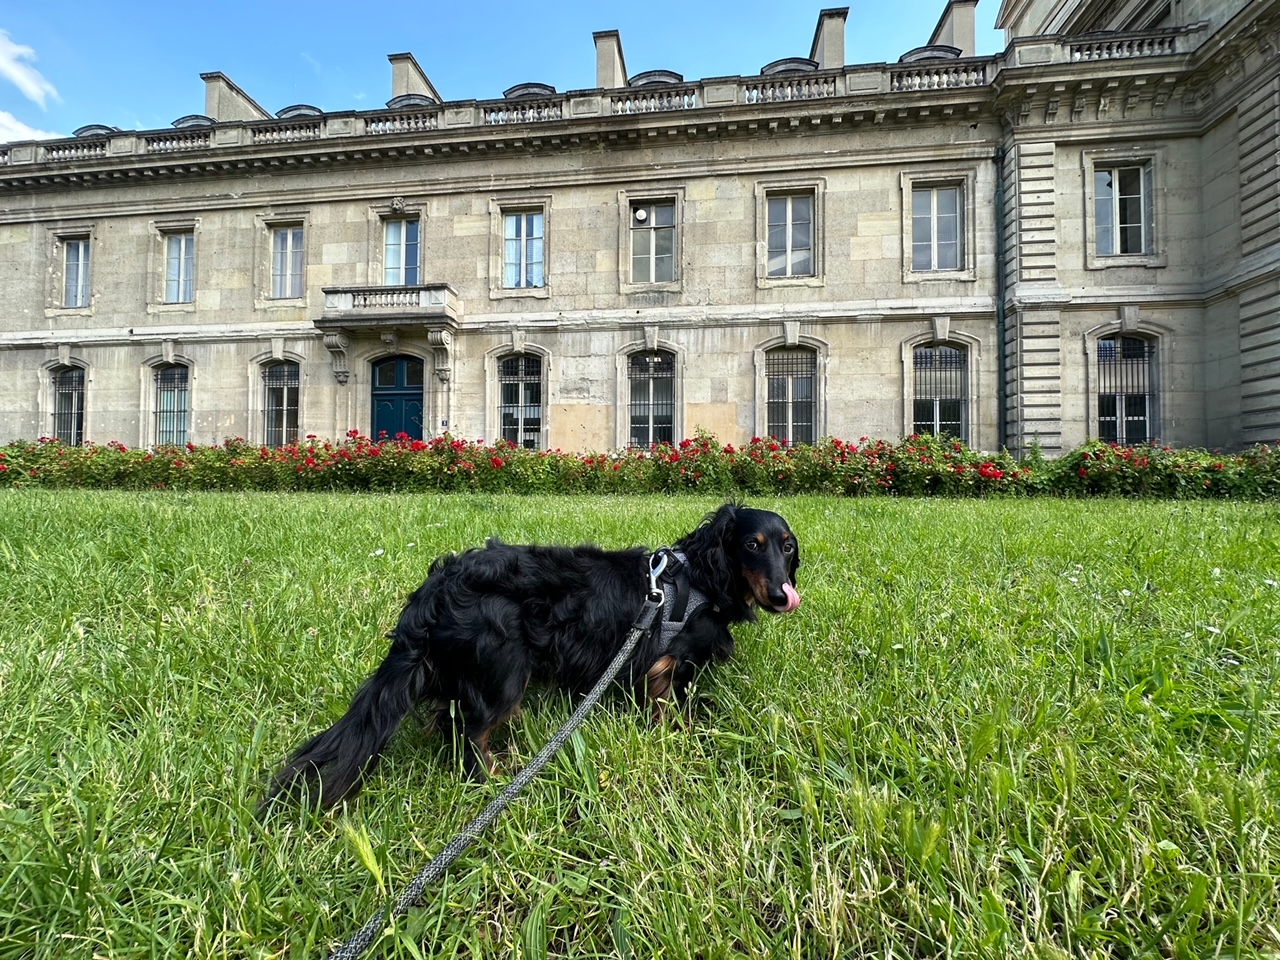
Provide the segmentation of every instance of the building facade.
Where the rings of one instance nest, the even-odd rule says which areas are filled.
[[[210,443],[232,436],[275,445],[306,435],[450,434],[548,448],[604,450],[710,432],[729,443],[768,433],[793,441],[945,431],[979,448],[1024,451],[1034,441],[1051,455],[1091,438],[1233,448],[1280,435],[1280,0],[1005,0],[998,17],[1008,45],[1000,56],[974,57],[974,0],[950,0],[928,44],[889,64],[844,64],[845,8],[821,11],[809,57],[777,60],[753,75],[689,81],[662,69],[628,74],[618,33],[595,33],[597,88],[565,92],[525,83],[496,100],[443,101],[411,54],[392,54],[392,97],[384,110],[325,112],[300,104],[270,114],[222,73],[205,74],[206,110],[155,132],[84,127],[71,139],[0,145],[0,441],[53,435],[67,442]]]

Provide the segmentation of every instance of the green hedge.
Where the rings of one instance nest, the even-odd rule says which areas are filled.
[[[268,449],[235,438],[218,445],[130,449],[119,443],[71,447],[46,438],[0,446],[0,487],[25,487],[210,490],[455,491],[594,493],[672,493],[684,491],[747,495],[806,493],[849,495],[970,496],[992,494],[1112,495],[1185,498],[1280,499],[1280,447],[1261,445],[1239,455],[1155,446],[1120,447],[1092,441],[1055,460],[1044,460],[1037,451],[1020,463],[1009,455],[977,452],[950,438],[912,435],[896,443],[862,438],[856,443],[828,437],[813,445],[790,446],[770,438],[755,438],[739,449],[705,435],[647,449],[595,454],[527,450],[502,443],[487,445],[446,436],[425,441],[400,438],[378,442],[354,433],[336,443],[309,436],[304,442]]]

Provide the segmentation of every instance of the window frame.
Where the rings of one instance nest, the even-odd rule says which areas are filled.
[[[546,359],[540,352],[525,349],[518,350],[510,349],[494,357],[496,396],[495,420],[497,428],[494,434],[495,443],[500,440],[521,448],[539,451],[546,449],[547,412],[546,379]],[[520,373],[515,374],[516,379],[504,380],[503,368],[507,361],[514,360],[527,361],[531,359],[538,362],[537,378]],[[514,407],[521,412],[516,425],[516,441],[507,437],[504,416],[506,409]],[[526,443],[530,432],[522,412],[529,407],[536,407],[538,412],[532,447]],[[520,387],[518,400],[513,404],[504,402],[503,389],[504,384],[515,384]],[[535,404],[526,402],[524,386],[534,383],[538,384],[538,398]]]
[[[163,294],[161,302],[167,305],[184,305],[194,303],[195,295],[194,273],[195,269],[195,232],[193,228],[188,230],[172,230],[163,232],[164,258]],[[171,277],[172,249],[174,241],[179,241],[179,245],[187,247],[185,254],[179,249],[179,269],[177,278]],[[176,284],[176,294],[170,294],[171,284]],[[186,296],[182,296],[184,284]]]
[[[382,236],[381,286],[402,286],[413,287],[421,285],[422,267],[422,217],[407,212],[380,217]],[[396,248],[400,253],[400,264],[394,268],[390,265],[392,246],[388,236],[389,228],[394,224],[399,224],[405,233],[411,224],[417,235],[412,244],[406,239],[401,239]],[[393,283],[389,278],[389,272],[394,269],[401,273],[401,282]],[[407,250],[410,245],[414,248],[413,263],[409,263]],[[413,275],[411,280],[408,275],[411,270]]]
[[[301,397],[302,366],[300,362],[289,357],[271,358],[257,364],[261,393],[262,446],[277,448],[298,442],[302,418]],[[294,381],[281,384],[272,384],[268,378],[270,371],[282,367],[293,367]],[[281,388],[285,391],[283,405],[277,406],[272,403],[272,390]],[[271,421],[278,411],[281,421],[278,426]],[[280,443],[273,442],[273,430],[278,430]],[[293,424],[291,429],[288,421],[290,409],[293,414]],[[293,404],[289,406],[289,389],[293,392]]]
[[[925,433],[940,436],[936,428],[941,422],[939,406],[943,400],[958,400],[960,404],[959,433],[945,435],[969,445],[972,432],[974,398],[971,374],[971,350],[969,344],[953,339],[940,340],[931,338],[911,344],[909,348],[909,381],[904,434]],[[952,350],[960,354],[959,368],[961,383],[961,397],[941,397],[936,395],[937,391],[926,397],[921,397],[916,354],[922,350],[937,350],[941,348]],[[915,407],[924,400],[933,403],[932,429],[920,431]]]
[[[162,359],[148,365],[145,372],[150,385],[149,396],[149,446],[183,446],[191,441],[193,412],[192,397],[193,393],[194,371],[192,364],[184,358],[176,357],[172,359]],[[173,436],[162,430],[161,419],[163,414],[179,412],[163,410],[161,400],[162,393],[179,391],[162,391],[161,376],[166,370],[185,369],[183,398],[185,403],[181,410],[181,436]]]
[[[814,406],[812,443],[827,435],[827,379],[826,375],[829,355],[829,345],[813,337],[779,338],[758,345],[754,351],[756,394],[754,435],[761,437],[770,437],[768,355],[780,349],[803,349],[813,352],[815,361],[813,378]],[[788,445],[806,441],[793,441],[787,437]]]
[[[976,166],[966,165],[927,169],[921,168],[905,170],[900,176],[902,223],[902,279],[904,283],[954,282],[977,282],[977,220],[976,197],[979,172]],[[957,267],[915,270],[913,257],[914,197],[916,190],[931,190],[953,187],[959,190],[958,214],[960,219],[957,234],[960,247]],[[936,215],[931,220],[931,244],[936,242]],[[931,205],[931,210],[936,209],[936,202]]]
[[[48,413],[50,428],[48,435],[69,446],[84,446],[87,434],[87,396],[90,379],[88,370],[83,364],[68,359],[63,361],[57,361],[46,367],[47,385],[49,402]],[[67,438],[60,434],[59,421],[63,416],[59,409],[59,399],[69,393],[59,387],[59,378],[68,373],[79,373],[79,383],[73,394],[75,398],[70,416],[72,422],[71,435]]]
[[[1086,363],[1089,375],[1088,410],[1086,436],[1122,446],[1157,442],[1162,436],[1163,399],[1162,394],[1164,353],[1162,337],[1148,330],[1128,329],[1113,327],[1097,331],[1087,339]],[[1145,343],[1145,374],[1147,393],[1138,394],[1109,391],[1104,394],[1102,390],[1102,354],[1101,343],[1106,340],[1117,340],[1116,360],[1121,360],[1122,341],[1127,338]],[[1124,424],[1129,418],[1121,412],[1118,402],[1113,416],[1116,428],[1115,438],[1103,438],[1102,423],[1102,398],[1141,395],[1146,399],[1144,419],[1146,423],[1146,437],[1140,440],[1131,440],[1125,435]]]
[[[82,310],[87,309],[91,306],[92,292],[92,244],[90,235],[68,236],[61,238],[63,256],[62,265],[62,288],[61,307],[65,309]],[[73,249],[83,254],[77,258],[74,296],[71,291],[72,255]]]
[[[643,347],[630,349],[623,357],[621,366],[624,374],[626,437],[625,447],[631,449],[648,449],[658,443],[676,443],[681,437],[677,432],[678,410],[679,406],[677,384],[680,371],[679,355],[673,350],[663,346],[653,348]],[[661,379],[667,379],[670,383],[669,414],[669,422],[667,426],[670,436],[663,439],[656,439],[655,411],[659,402],[654,400],[654,384]],[[670,358],[669,376],[660,378],[649,373],[638,381],[634,375],[634,361],[641,356],[656,357],[660,355]],[[635,440],[635,423],[636,411],[635,384],[641,382],[648,384],[648,396],[644,403],[649,440],[646,444]]]
[[[816,178],[760,180],[755,183],[757,247],[756,268],[758,288],[765,289],[774,287],[803,286],[820,287],[825,285],[825,178]],[[811,273],[773,276],[769,275],[769,200],[783,197],[790,198],[804,195],[810,196],[812,203],[810,231],[812,269]],[[794,221],[788,216],[788,232]]]
[[[490,210],[491,228],[490,257],[490,299],[531,297],[549,298],[552,279],[550,268],[550,255],[551,205],[549,196],[520,196],[491,200]],[[542,283],[538,286],[505,286],[507,216],[526,216],[531,214],[541,214],[542,234]],[[521,259],[521,270],[527,262]]]
[[[1166,189],[1162,188],[1161,180],[1167,168],[1165,147],[1157,145],[1140,150],[1104,148],[1081,151],[1083,247],[1086,270],[1101,270],[1130,267],[1162,268],[1168,265],[1165,237],[1167,218]],[[1096,174],[1102,170],[1114,170],[1137,166],[1143,169],[1142,182],[1144,192],[1150,199],[1148,203],[1144,197],[1143,216],[1151,215],[1151,222],[1144,225],[1144,240],[1151,248],[1141,253],[1120,253],[1102,254],[1098,252],[1098,236]]]
[[[310,265],[309,247],[312,241],[310,215],[304,211],[282,212],[258,216],[260,244],[255,281],[255,306],[259,309],[287,309],[305,305],[308,297],[308,269]],[[301,255],[300,289],[297,296],[275,296],[275,231],[283,229],[302,229],[302,239],[298,251]]]
[[[93,222],[80,221],[51,224],[48,228],[47,239],[47,258],[45,308],[46,316],[88,316],[93,314],[96,293],[94,286],[95,275],[94,260],[99,259],[97,228]],[[85,301],[82,305],[68,305],[66,301],[68,243],[87,242],[88,269],[83,282]]]
[[[624,295],[681,291],[685,272],[683,262],[683,244],[684,188],[663,187],[654,189],[632,188],[618,191],[619,230],[618,243],[618,264],[619,292]],[[634,279],[635,209],[649,206],[672,205],[672,259],[673,279],[638,281]],[[657,228],[640,228],[655,232]]]

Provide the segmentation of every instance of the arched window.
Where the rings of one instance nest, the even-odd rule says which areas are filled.
[[[913,432],[946,435],[968,442],[969,397],[967,349],[961,345],[937,342],[915,347],[913,353]]]
[[[297,442],[298,436],[300,372],[298,363],[287,361],[270,363],[262,368],[264,391],[263,401],[264,417],[264,442],[267,447],[278,447]]]
[[[182,364],[174,363],[160,365],[154,369],[155,395],[155,425],[154,436],[156,445],[183,445],[188,442],[189,398],[189,368]]]
[[[765,372],[767,396],[767,432],[774,437],[792,444],[812,444],[815,439],[817,406],[817,352],[807,347],[778,347],[765,353]]]
[[[1097,343],[1097,436],[1103,441],[1126,445],[1150,442],[1158,434],[1156,374],[1156,342],[1140,337],[1117,334],[1100,338]]]
[[[60,366],[51,371],[51,383],[53,395],[53,426],[52,435],[64,444],[78,446],[84,442],[84,421],[85,381],[83,368],[74,366]]]
[[[654,443],[673,442],[675,356],[671,352],[655,350],[635,353],[630,356],[628,366],[630,390],[629,412],[630,420],[629,445],[646,448]]]
[[[498,415],[501,438],[511,444],[529,449],[540,449],[543,422],[542,361],[539,356],[531,354],[509,354],[498,361],[499,404]]]

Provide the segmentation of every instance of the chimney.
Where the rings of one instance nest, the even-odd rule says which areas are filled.
[[[849,7],[824,9],[820,11],[809,58],[817,62],[820,69],[839,69],[845,67],[845,28]]]
[[[596,49],[597,72],[596,77],[596,87],[604,89],[613,89],[627,86],[627,74],[619,31],[614,30],[593,33]]]
[[[929,45],[939,44],[952,46],[960,49],[960,57],[976,57],[976,45],[975,8],[980,0],[948,0],[947,5],[929,41]]]
[[[206,85],[206,102],[204,114],[215,121],[246,121],[272,119],[268,113],[222,72],[212,72],[200,74]]]
[[[406,95],[417,95],[429,97],[437,103],[441,102],[441,98],[431,82],[410,52],[387,55],[392,67],[392,99]]]

